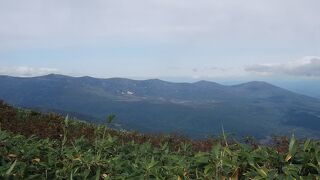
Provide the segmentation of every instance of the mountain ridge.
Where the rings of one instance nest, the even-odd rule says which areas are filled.
[[[174,82],[158,79],[159,78],[147,79],[139,80],[127,78],[117,77],[104,78],[89,76],[74,76],[59,74],[52,73],[47,75],[28,77],[24,77],[5,75],[0,75],[0,77],[20,78],[21,79],[44,78],[48,79],[55,78],[55,79],[60,78],[82,79],[86,79],[105,80],[120,80],[140,82],[149,82],[147,81],[154,82],[162,82],[176,84],[211,84],[223,86],[227,87],[238,86],[254,83],[258,83],[271,85],[274,86],[272,84],[265,81],[250,81],[233,85],[225,85],[211,81],[205,80],[201,80],[193,82]]]
[[[274,85],[273,84],[266,81],[249,81],[241,83],[230,85],[225,85],[212,81],[205,80],[201,80],[193,82],[175,82],[163,80],[157,78],[140,80],[127,78],[117,77],[103,78],[99,77],[87,76],[74,76],[59,74],[52,73],[46,75],[30,77],[24,77],[5,75],[0,75],[0,79],[2,77],[26,79],[35,78],[41,78],[50,79],[54,78],[55,79],[59,78],[74,79],[85,79],[98,80],[109,81],[107,80],[114,81],[122,81],[143,82],[160,82],[164,83],[171,84],[198,85],[214,85],[226,87],[241,87],[258,85],[260,86],[262,85],[266,87],[268,86],[270,87],[274,87],[278,88],[298,94],[310,97],[311,96],[306,95],[302,94]]]
[[[53,74],[44,76],[28,78],[18,78],[7,76],[0,76],[0,98],[11,104],[29,108],[46,109],[54,109],[63,113],[70,112],[74,114],[80,114],[84,117],[92,117],[96,123],[102,122],[109,113],[118,115],[118,121],[122,128],[144,132],[152,132],[167,133],[178,132],[191,137],[200,138],[220,133],[222,123],[227,131],[236,133],[238,135],[252,135],[258,137],[264,137],[274,133],[287,134],[295,131],[302,135],[320,137],[320,130],[314,125],[320,125],[320,119],[316,116],[320,116],[320,100],[286,90],[265,82],[257,81],[228,86],[208,81],[200,81],[192,83],[174,83],[156,79],[146,80],[132,80],[124,78],[95,78],[86,76],[82,77],[75,77]]]

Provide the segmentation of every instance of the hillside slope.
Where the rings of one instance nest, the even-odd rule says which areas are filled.
[[[235,133],[239,136],[251,135],[261,138],[273,134],[288,134],[294,132],[301,136],[320,137],[320,101],[316,99],[291,92],[264,82],[251,82],[234,86],[224,86],[213,82],[201,81],[194,83],[174,83],[162,81],[157,79],[141,81],[117,78],[105,79],[98,79],[90,77],[72,77],[52,74],[46,76],[30,78],[20,78],[4,76],[0,76],[0,99],[19,106],[66,113],[78,116],[96,122],[102,122],[108,114],[117,114],[118,125],[122,128],[148,132],[169,133],[176,132],[196,138],[200,138],[220,134],[222,125],[226,131]]]
[[[290,144],[285,137],[276,140],[272,146],[261,146],[251,141],[241,143],[229,141],[225,138],[202,141],[196,141],[174,136],[156,136],[146,135],[130,132],[116,131],[105,127],[72,120],[53,114],[42,114],[35,111],[14,108],[0,101],[0,179],[320,179],[320,145],[319,141],[308,140],[304,142],[297,141],[291,137]]]

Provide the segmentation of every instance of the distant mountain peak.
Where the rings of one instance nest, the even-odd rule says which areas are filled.
[[[273,85],[264,81],[252,81],[250,82],[244,83],[233,86],[235,87],[277,87]]]
[[[162,80],[157,78],[152,78],[154,79],[143,80],[146,81],[158,83],[170,83],[170,82]]]
[[[194,83],[195,84],[201,84],[204,83],[202,84],[207,83],[212,83],[212,82],[204,80],[201,80]]]
[[[218,83],[204,80],[200,80],[200,81],[195,82],[192,84],[199,85],[207,85],[205,86],[212,85],[224,86]]]
[[[71,76],[69,76],[58,74],[51,73],[51,74],[40,76],[34,78],[71,78]]]
[[[82,76],[79,78],[92,79],[96,79],[94,77],[88,76]]]

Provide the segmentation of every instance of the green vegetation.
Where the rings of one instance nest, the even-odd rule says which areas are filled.
[[[179,137],[166,136],[144,135],[132,132],[125,132],[112,130],[102,125],[92,125],[51,114],[45,115],[32,111],[16,109],[0,102],[0,177],[6,179],[118,179],[252,179],[320,179],[320,142],[315,140],[297,141],[293,136],[289,142],[284,138],[280,138],[274,146],[262,146],[255,143],[240,143],[228,140],[224,135],[221,139],[201,141],[194,141]],[[112,122],[114,115],[106,120]]]

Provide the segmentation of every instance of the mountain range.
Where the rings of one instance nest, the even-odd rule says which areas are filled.
[[[119,78],[102,79],[90,77],[74,77],[54,74],[44,76],[27,78],[4,76],[0,76],[0,99],[17,106],[46,111],[52,111],[73,116],[80,119],[96,123],[103,123],[108,115],[116,114],[115,128],[120,128],[148,133],[179,133],[194,138],[203,138],[220,134],[222,130],[233,133],[237,136],[253,136],[257,138],[264,138],[271,135],[287,135],[293,133],[302,137],[320,137],[320,99],[298,94],[265,82],[254,81],[237,85],[227,86],[207,81],[201,81],[193,83],[175,83],[163,81],[158,79],[142,80],[134,80]]]

